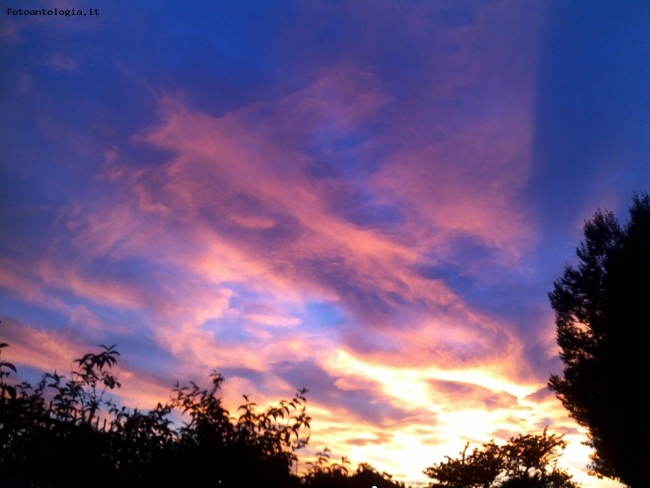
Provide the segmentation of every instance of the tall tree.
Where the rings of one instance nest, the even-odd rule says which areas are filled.
[[[627,224],[623,227],[611,212],[597,211],[592,220],[585,222],[584,239],[576,251],[579,261],[577,267],[567,266],[562,277],[554,283],[554,290],[548,295],[556,315],[557,341],[561,349],[560,357],[564,365],[563,375],[551,375],[549,385],[575,420],[589,430],[589,443],[595,449],[590,467],[592,474],[618,480],[633,488],[645,486],[647,477],[637,439],[645,439],[649,432],[647,421],[650,404],[645,390],[647,386],[647,331],[650,325],[650,196],[643,194],[634,196]]]

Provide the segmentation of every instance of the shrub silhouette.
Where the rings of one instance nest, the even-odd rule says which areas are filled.
[[[14,365],[0,359],[0,486],[35,485],[44,487],[75,486],[140,486],[154,482],[164,486],[206,486],[247,487],[262,484],[269,487],[299,486],[297,477],[291,474],[291,465],[296,459],[295,451],[307,445],[311,417],[306,414],[306,389],[299,390],[293,398],[261,412],[246,396],[237,418],[231,417],[217,396],[224,378],[216,373],[211,376],[211,388],[202,390],[196,383],[174,388],[171,401],[146,413],[117,406],[105,396],[107,391],[121,386],[111,371],[119,355],[114,346],[101,346],[98,354],[89,353],[74,362],[79,366],[69,380],[55,372],[45,374],[35,387],[25,382],[16,384],[8,377],[17,370]],[[187,420],[179,429],[175,427],[169,415],[175,410],[181,411]],[[7,344],[0,345],[0,354]]]
[[[425,474],[434,480],[432,487],[463,488],[575,488],[579,486],[573,482],[570,475],[557,467],[558,450],[564,449],[566,445],[561,436],[554,434],[548,436],[546,428],[541,435],[519,435],[510,439],[505,445],[498,445],[491,441],[483,445],[482,449],[476,448],[468,454],[469,443],[462,452],[460,458],[453,459],[447,456],[447,460],[426,469]]]
[[[218,373],[212,373],[210,387],[205,389],[193,382],[173,387],[170,401],[147,412],[116,405],[106,393],[122,386],[112,371],[120,355],[115,346],[100,346],[100,352],[87,354],[73,362],[78,366],[69,379],[55,372],[45,374],[36,386],[9,378],[17,370],[13,364],[0,359],[0,486],[79,487],[139,487],[149,485],[169,487],[202,487],[215,486],[229,488],[260,486],[272,488],[295,488],[306,486],[317,488],[350,487],[400,488],[405,485],[391,481],[391,475],[378,472],[366,464],[361,464],[355,473],[349,475],[346,457],[340,463],[331,463],[327,447],[301,478],[291,473],[291,467],[297,459],[296,452],[307,445],[311,419],[306,412],[306,389],[299,390],[294,397],[262,411],[247,395],[234,417],[224,408],[219,394],[224,378]],[[171,418],[173,412],[181,413],[186,422],[177,427]],[[7,344],[1,343],[0,356]]]
[[[306,389],[299,390],[294,397],[262,410],[247,396],[234,417],[223,407],[219,393],[225,378],[215,372],[210,377],[210,387],[204,388],[193,382],[173,387],[170,401],[146,412],[116,405],[106,393],[121,386],[112,371],[120,356],[114,346],[100,346],[99,353],[90,353],[74,361],[78,368],[67,378],[57,373],[46,373],[35,386],[13,380],[16,367],[1,357],[6,344],[0,343],[0,486],[37,486],[43,488],[74,487],[139,487],[143,486],[247,488],[257,486],[272,488],[371,488],[404,488],[404,484],[393,480],[391,475],[379,472],[367,464],[361,464],[353,474],[349,472],[349,461],[344,457],[339,462],[332,462],[329,449],[325,448],[300,477],[291,472],[297,451],[308,444],[311,418],[306,413]],[[546,434],[514,437],[504,446],[489,443],[469,454],[466,447],[460,459],[450,459],[429,468],[424,472],[437,482],[431,486],[462,488],[572,488],[576,486],[565,472],[556,468],[557,450],[566,446],[561,437]],[[179,426],[172,420],[174,412],[182,414],[185,423]]]
[[[0,482],[9,485],[38,482],[41,486],[73,486],[90,483],[99,486],[109,485],[114,482],[115,471],[111,462],[109,436],[102,434],[97,428],[100,420],[97,416],[106,390],[120,385],[107,371],[116,361],[115,356],[120,354],[111,347],[102,346],[103,351],[95,355],[87,355],[77,361],[79,368],[68,381],[56,373],[44,375],[40,382],[34,387],[25,382],[13,385],[7,381],[11,371],[16,372],[16,368],[8,362],[0,361],[0,420],[2,424],[0,431]],[[46,399],[46,393],[50,398],[48,406]]]
[[[382,488],[404,488],[404,484],[392,480],[392,476],[386,473],[380,473],[368,464],[364,463],[360,464],[354,474],[350,475],[347,466],[350,463],[345,456],[341,458],[341,463],[332,463],[330,460],[330,451],[327,447],[321,452],[317,453],[316,461],[307,463],[310,468],[300,481],[304,485],[313,488],[367,488],[371,487]]]

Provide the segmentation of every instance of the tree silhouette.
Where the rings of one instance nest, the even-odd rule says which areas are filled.
[[[69,379],[55,372],[45,374],[36,386],[10,378],[17,368],[1,357],[7,343],[0,343],[0,486],[85,487],[139,487],[143,486],[248,488],[254,486],[273,488],[295,488],[306,486],[314,488],[404,488],[405,484],[393,481],[391,475],[379,472],[367,464],[361,464],[354,474],[349,473],[345,456],[340,463],[330,462],[329,449],[325,449],[301,476],[292,473],[297,451],[308,444],[311,418],[306,413],[306,388],[300,389],[294,397],[262,410],[246,395],[237,416],[232,416],[223,406],[219,394],[224,378],[218,373],[212,373],[210,387],[204,389],[194,382],[173,388],[170,402],[158,405],[148,412],[116,405],[105,393],[121,386],[112,370],[118,360],[116,346],[100,346],[100,353],[90,353],[74,361],[78,366]],[[178,415],[182,415],[185,423],[177,425]]]
[[[566,445],[561,436],[554,434],[548,436],[546,428],[541,435],[520,435],[512,438],[504,445],[498,445],[491,441],[483,445],[481,449],[477,448],[468,454],[469,443],[460,454],[460,458],[447,457],[445,461],[428,468],[424,471],[426,475],[433,479],[432,488],[573,488],[577,486],[571,479],[570,475],[557,467],[558,451],[564,449]]]
[[[446,461],[425,469],[425,474],[436,481],[432,486],[436,487],[461,488],[487,488],[491,487],[504,468],[500,448],[492,441],[484,445],[482,450],[476,448],[468,455],[469,442],[456,460],[448,456]]]
[[[13,385],[9,384],[9,374],[16,369],[4,360],[0,362],[0,483],[9,486],[37,482],[44,486],[80,486],[84,484],[98,486],[113,486],[115,481],[115,471],[110,455],[110,438],[98,429],[100,420],[97,415],[103,406],[110,402],[104,399],[104,392],[120,385],[109,371],[116,361],[117,352],[113,347],[101,346],[103,350],[98,354],[89,354],[75,361],[79,366],[78,370],[73,372],[69,381],[56,373],[44,375],[40,382],[34,387],[25,382]],[[76,469],[61,469],[72,462]]]
[[[350,474],[346,464],[350,464],[345,456],[341,458],[341,463],[330,462],[330,450],[326,447],[323,451],[318,453],[315,461],[306,463],[310,466],[308,470],[301,479],[301,484],[311,488],[367,488],[371,487],[380,488],[405,488],[404,483],[394,481],[389,473],[380,473],[367,463],[361,463],[354,474]]]
[[[300,389],[293,398],[261,411],[246,396],[238,417],[231,417],[217,396],[224,378],[216,373],[211,376],[212,386],[204,390],[195,383],[173,389],[171,403],[161,404],[147,413],[118,406],[105,395],[106,391],[121,386],[111,371],[119,355],[114,346],[100,346],[103,350],[97,354],[90,353],[74,361],[78,366],[69,379],[56,373],[46,373],[35,387],[26,382],[17,383],[8,377],[17,370],[14,365],[0,358],[0,486],[36,486],[51,487],[113,486],[134,487],[152,485],[171,487],[222,486],[232,488],[259,486],[286,488],[299,485],[299,479],[290,472],[296,458],[295,451],[305,446],[311,419],[306,413],[306,389]],[[170,417],[175,410],[187,421],[180,427],[176,427]],[[7,344],[0,343],[0,356]]]
[[[646,474],[636,440],[648,433],[646,416],[650,410],[650,403],[638,376],[647,370],[646,331],[650,321],[650,196],[634,195],[628,222],[623,228],[612,213],[597,211],[592,220],[585,222],[584,240],[577,249],[579,264],[575,267],[567,266],[562,277],[554,283],[554,290],[548,295],[556,315],[557,340],[561,350],[560,357],[564,364],[563,376],[551,375],[549,385],[576,421],[589,430],[589,444],[595,449],[590,467],[592,474],[618,480],[632,487],[645,486]]]

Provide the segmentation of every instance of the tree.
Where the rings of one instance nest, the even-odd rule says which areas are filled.
[[[447,460],[424,470],[425,474],[436,481],[432,486],[436,487],[457,488],[490,488],[504,468],[503,460],[501,456],[500,448],[492,441],[484,445],[482,450],[476,448],[468,455],[469,442],[464,448],[459,459],[453,459],[447,456]]]
[[[147,413],[116,405],[105,393],[121,386],[111,371],[118,361],[115,347],[100,346],[103,350],[97,354],[90,353],[74,361],[78,366],[69,379],[56,373],[46,373],[35,387],[27,382],[17,383],[9,376],[17,370],[13,364],[2,359],[2,353],[7,344],[0,342],[0,486],[46,486],[51,488],[84,486],[109,487],[163,486],[174,487],[225,486],[231,488],[262,486],[273,488],[299,487],[299,480],[291,471],[298,450],[307,445],[311,419],[306,412],[306,389],[299,390],[293,398],[261,411],[246,395],[238,417],[230,416],[218,395],[224,379],[218,372],[211,376],[211,388],[203,389],[193,382],[188,386],[176,386],[170,403],[161,404]],[[185,421],[180,427],[174,421],[173,414]]]
[[[329,449],[325,448],[302,476],[292,473],[298,451],[308,445],[311,419],[306,410],[307,388],[302,388],[289,400],[282,400],[276,405],[261,409],[244,394],[245,402],[233,416],[225,409],[219,394],[224,378],[216,372],[211,375],[211,386],[205,389],[193,382],[183,386],[177,382],[169,402],[159,404],[148,412],[120,406],[105,394],[121,386],[112,370],[120,355],[114,346],[102,346],[99,354],[89,353],[74,361],[79,367],[67,378],[56,373],[45,373],[35,387],[27,382],[18,383],[11,375],[18,372],[14,364],[4,360],[1,353],[9,345],[0,341],[0,486],[85,487],[139,487],[143,486],[244,488],[262,486],[266,488],[297,488],[302,486],[314,488],[405,488],[404,484],[393,480],[391,475],[379,472],[367,464],[361,464],[353,475],[348,472],[346,456],[338,463],[330,462]]]
[[[366,463],[360,463],[355,474],[350,474],[346,464],[351,464],[344,455],[339,463],[334,463],[330,462],[330,450],[326,447],[323,452],[317,453],[317,457],[315,462],[308,462],[309,469],[301,478],[301,485],[310,488],[366,488],[370,487],[381,488],[405,488],[404,483],[398,482],[393,480],[391,475],[385,472],[380,473],[370,465]]]
[[[564,449],[566,445],[561,436],[554,434],[548,436],[546,428],[541,435],[519,435],[510,439],[505,445],[498,445],[491,441],[467,454],[469,443],[463,450],[459,459],[450,458],[426,469],[425,474],[434,480],[431,488],[574,488],[578,486],[571,481],[571,476],[556,465],[560,450]]]
[[[611,212],[598,211],[584,226],[584,240],[577,249],[579,262],[576,267],[566,266],[562,277],[554,283],[554,290],[548,295],[556,316],[557,342],[561,349],[560,358],[564,364],[563,375],[551,375],[549,385],[575,420],[588,429],[589,444],[594,450],[590,467],[591,474],[618,480],[631,487],[645,486],[646,475],[637,441],[648,437],[647,414],[650,410],[650,402],[645,392],[647,368],[646,332],[650,322],[650,196],[643,194],[634,196],[627,224],[623,227]]]

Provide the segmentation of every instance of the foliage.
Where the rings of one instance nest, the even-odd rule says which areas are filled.
[[[296,459],[295,451],[305,446],[308,440],[303,433],[309,430],[311,418],[306,414],[306,389],[299,390],[293,399],[262,411],[246,396],[238,417],[231,417],[217,395],[224,378],[216,373],[211,376],[212,386],[203,390],[195,383],[175,387],[171,401],[146,413],[117,406],[105,393],[121,386],[111,371],[119,355],[114,346],[99,346],[103,349],[97,354],[90,353],[75,361],[78,366],[69,379],[56,373],[46,374],[34,388],[28,383],[14,384],[9,376],[17,371],[13,364],[0,360],[0,486],[35,485],[44,487],[75,486],[142,486],[152,484],[163,486],[205,486],[246,487],[260,485],[271,487],[298,486],[298,479],[291,474],[291,465]],[[184,414],[185,423],[177,429],[170,417],[174,411]]]
[[[69,380],[57,373],[46,373],[35,387],[26,382],[18,384],[9,377],[17,371],[14,365],[0,358],[0,486],[81,487],[137,487],[144,486],[187,487],[218,486],[228,488],[259,486],[274,488],[297,488],[304,485],[314,488],[404,488],[404,484],[393,481],[389,474],[379,472],[367,464],[361,464],[353,475],[348,470],[349,461],[343,456],[341,463],[331,463],[327,447],[300,478],[291,472],[297,451],[307,445],[311,419],[306,412],[306,389],[300,389],[291,400],[283,400],[263,411],[245,395],[237,416],[233,416],[224,408],[218,395],[224,379],[219,373],[211,374],[211,386],[205,390],[193,381],[184,386],[176,384],[169,402],[147,412],[116,405],[105,393],[121,386],[112,372],[119,355],[114,346],[100,346],[100,353],[88,353],[74,362],[78,367]],[[171,419],[180,415],[185,421],[180,427]],[[0,356],[7,344],[1,343]]]
[[[56,373],[44,375],[40,382],[34,387],[25,382],[13,385],[9,383],[9,370],[15,372],[15,368],[3,361],[0,366],[4,370],[0,377],[0,424],[0,482],[9,485],[34,481],[32,473],[39,473],[39,482],[45,486],[71,485],[81,479],[93,476],[101,477],[104,483],[110,483],[112,474],[111,461],[108,455],[108,436],[101,435],[97,429],[100,420],[97,415],[102,403],[105,391],[120,385],[108,371],[115,363],[118,353],[111,347],[100,346],[104,349],[98,354],[89,354],[78,360],[79,368],[68,380]],[[80,466],[75,473],[61,469],[71,459]]]
[[[638,383],[637,375],[646,369],[645,330],[650,318],[650,196],[634,196],[628,223],[623,228],[612,213],[599,211],[584,226],[584,240],[577,249],[579,264],[575,267],[567,266],[562,277],[554,283],[554,290],[548,295],[556,315],[557,339],[564,365],[563,376],[551,375],[549,385],[576,421],[589,429],[589,443],[594,449],[591,468],[593,474],[619,480],[631,487],[645,486],[641,452],[636,448],[637,426],[646,424],[645,416],[650,409],[650,401]]]
[[[491,441],[483,445],[481,449],[477,448],[468,454],[469,443],[460,454],[460,458],[454,459],[447,456],[446,460],[426,469],[425,474],[434,480],[432,487],[450,488],[573,488],[577,486],[566,472],[557,467],[558,449],[564,449],[566,445],[561,436],[554,434],[548,436],[546,428],[542,435],[521,435],[512,438],[504,445],[498,445]]]
[[[114,486],[131,487],[153,485],[172,487],[220,486],[230,488],[257,486],[289,488],[303,486],[314,488],[404,488],[404,484],[393,480],[391,475],[379,472],[367,464],[361,464],[353,474],[348,471],[349,461],[344,457],[339,462],[331,462],[329,448],[320,453],[301,477],[291,474],[297,451],[307,445],[311,419],[306,412],[306,389],[299,390],[294,397],[262,410],[246,396],[235,417],[223,407],[219,394],[224,378],[218,373],[212,374],[209,389],[192,382],[173,388],[170,401],[147,412],[116,405],[106,393],[121,386],[113,372],[119,355],[114,346],[100,346],[100,352],[87,354],[75,361],[77,368],[68,379],[57,373],[46,373],[36,385],[14,382],[11,376],[17,369],[1,357],[5,344],[0,344],[0,485],[7,486],[73,487],[78,486],[110,487]],[[498,487],[571,488],[575,486],[566,473],[556,468],[557,448],[565,447],[562,438],[544,433],[540,436],[518,436],[502,447],[491,442],[469,454],[464,449],[461,459],[450,459],[424,471],[437,482],[432,486],[494,488]],[[181,425],[172,420],[180,416],[185,422]]]
[[[310,468],[300,481],[305,486],[313,488],[366,488],[370,487],[383,488],[404,488],[404,484],[399,482],[393,481],[391,475],[387,473],[380,473],[367,463],[361,463],[354,474],[350,474],[346,465],[350,464],[345,456],[341,458],[341,463],[332,463],[330,460],[330,451],[327,447],[321,452],[317,453],[316,461],[307,463]]]
[[[464,448],[459,459],[453,459],[447,456],[445,461],[424,470],[426,475],[437,481],[433,486],[455,488],[490,487],[503,470],[503,463],[500,448],[492,441],[484,445],[482,450],[476,448],[468,455],[469,442]]]

